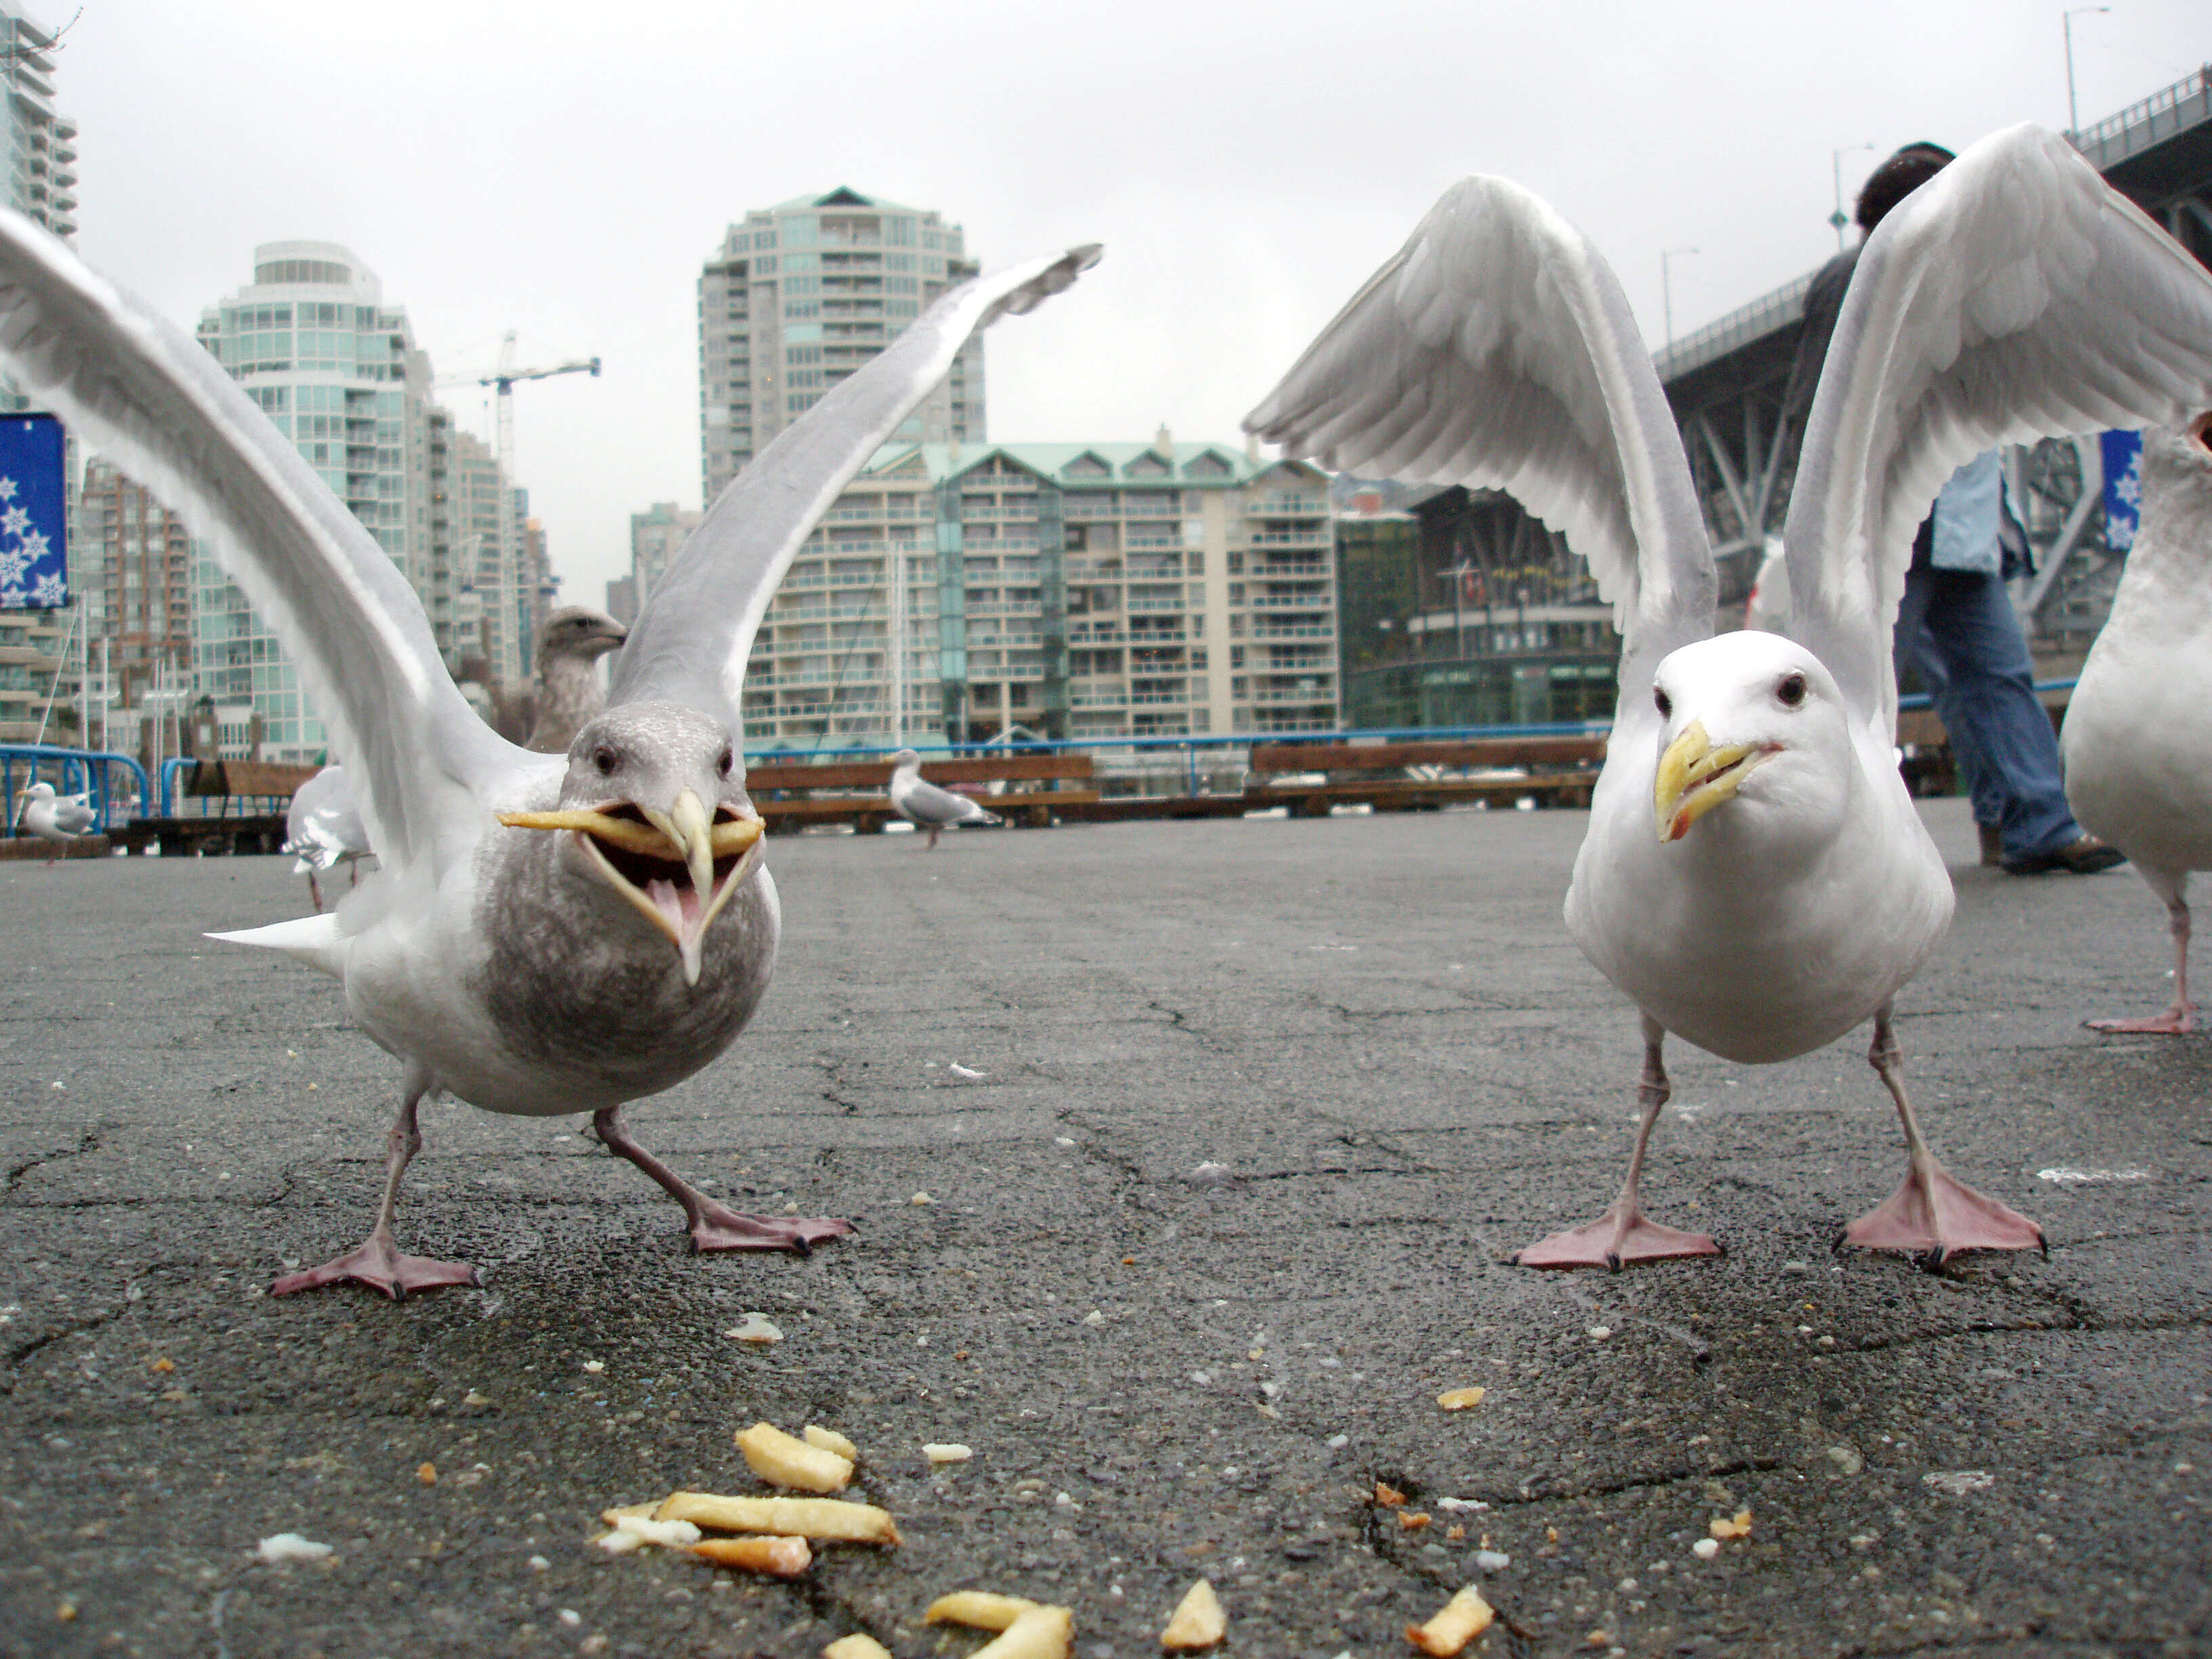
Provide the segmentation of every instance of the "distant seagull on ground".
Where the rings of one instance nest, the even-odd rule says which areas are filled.
[[[52,784],[41,781],[32,783],[21,792],[18,810],[19,827],[50,846],[64,848],[94,826],[98,816],[89,805],[88,793],[58,797]],[[48,864],[57,861],[49,856]]]
[[[295,874],[306,874],[315,910],[324,909],[318,874],[346,864],[356,885],[359,878],[358,860],[373,854],[365,823],[341,765],[327,765],[295,792],[286,814],[287,839],[280,850],[295,856]]]
[[[367,1242],[322,1266],[276,1280],[277,1294],[350,1279],[391,1293],[473,1280],[469,1266],[402,1255],[390,1224],[404,1170],[419,1146],[417,1103],[439,1087],[489,1110],[532,1116],[591,1112],[597,1137],[681,1203],[697,1249],[798,1249],[850,1232],[843,1220],[740,1214],[708,1197],[629,1137],[620,1108],[690,1077],[726,1049],[766,990],[779,937],[779,907],[739,759],[743,675],[753,635],[792,557],[830,501],[944,378],[974,331],[1067,288],[1097,255],[1088,246],[958,285],[776,437],[723,493],[656,589],[615,667],[609,705],[558,758],[507,744],[477,716],[448,676],[422,605],[392,560],[270,421],[193,339],[119,292],[28,218],[0,210],[0,356],[9,374],[186,518],[276,632],[339,753],[381,867],[338,911],[224,937],[277,949],[343,978],[349,1013],[405,1066],[403,1103],[388,1136],[383,1200]]]
[[[920,756],[909,747],[900,750],[893,757],[894,769],[889,785],[890,798],[895,809],[904,817],[928,832],[926,850],[934,848],[944,829],[966,824],[999,824],[1003,821],[981,806],[974,799],[939,787],[920,778]]]
[[[2174,952],[2174,990],[2169,1008],[2153,1018],[2094,1019],[2092,1027],[2105,1031],[2178,1034],[2194,1030],[2196,1011],[2185,980],[2191,921],[2185,894],[2189,872],[2212,868],[2212,415],[2203,415],[2181,431],[2153,428],[2143,433],[2141,522],[2109,615],[2081,672],[2061,731],[2069,802],[2084,828],[2122,851],[2167,908]]]
[[[535,720],[525,747],[538,753],[565,754],[578,732],[603,708],[605,698],[597,668],[598,659],[622,647],[629,631],[612,617],[585,606],[569,606],[553,611],[541,631],[537,656],[538,681]]]
[[[1247,422],[1260,436],[1360,476],[1510,489],[1581,551],[1621,624],[1620,705],[1565,910],[1584,953],[1644,1012],[1640,1126],[1620,1196],[1601,1218],[1523,1249],[1521,1264],[1562,1268],[1717,1252],[1715,1241],[1646,1219],[1638,1187],[1652,1127],[1669,1092],[1661,1049],[1668,1031],[1739,1062],[1785,1060],[1874,1020],[1870,1060],[1896,1103],[1910,1158],[1901,1188],[1838,1241],[1942,1260],[1960,1250],[2037,1246],[2036,1224],[1948,1175],[1921,1138],[1892,1029],[1892,1000],[1936,948],[1952,914],[1952,886],[1895,765],[1892,633],[1916,528],[1945,478],[1993,445],[2178,415],[2212,399],[2212,279],[2056,136],[2023,125],[1977,144],[1892,213],[1866,245],[1826,359],[1785,529],[1791,637],[1749,631],[1714,636],[1717,573],[1678,432],[1618,281],[1589,243],[1542,202],[1507,181],[1474,178],[1453,188]]]

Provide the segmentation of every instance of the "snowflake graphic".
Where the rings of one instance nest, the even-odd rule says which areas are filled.
[[[30,591],[30,604],[40,608],[56,608],[66,603],[66,583],[64,576],[58,571],[44,574],[34,582]]]
[[[20,587],[33,561],[28,552],[20,548],[0,547],[0,583],[11,587]]]
[[[0,534],[18,535],[32,526],[28,512],[20,506],[10,506],[0,516]]]
[[[0,513],[0,606],[50,609],[67,604],[66,576],[48,537],[39,531],[27,507],[15,500],[20,486],[12,477],[0,477],[0,502],[8,503]]]
[[[0,501],[12,501],[16,495],[18,487],[14,479],[0,475]]]
[[[2139,454],[2124,473],[2112,483],[2112,492],[2116,499],[2135,513],[2140,513],[2142,489]]]

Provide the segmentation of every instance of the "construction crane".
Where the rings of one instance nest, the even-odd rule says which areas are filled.
[[[497,462],[504,490],[517,489],[513,391],[515,384],[585,371],[596,379],[601,373],[601,359],[597,356],[548,367],[520,369],[514,366],[517,333],[509,330],[503,334],[496,369],[491,374],[458,378],[442,383],[449,385],[473,384],[496,389],[495,441]],[[532,655],[532,599],[519,578],[520,556],[510,496],[502,502],[499,527],[500,582],[514,598],[515,653],[519,673],[528,675]]]

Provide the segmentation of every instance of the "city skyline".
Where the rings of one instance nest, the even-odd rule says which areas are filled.
[[[1829,251],[1832,152],[1932,135],[1960,143],[2015,119],[2066,120],[2057,21],[1995,3],[1859,8],[1849,19],[1778,20],[1748,4],[1700,4],[1628,17],[1591,4],[1532,15],[1479,6],[1446,16],[1388,6],[1348,31],[1334,11],[1220,6],[1196,15],[1139,9],[1106,34],[988,4],[938,20],[921,53],[908,17],[879,7],[807,20],[671,6],[624,24],[623,58],[653,71],[626,80],[605,73],[603,20],[567,7],[385,8],[377,32],[413,43],[407,86],[344,72],[359,37],[346,20],[240,2],[185,15],[137,0],[86,12],[66,37],[60,103],[83,125],[79,241],[90,259],[182,321],[231,281],[241,249],[275,235],[321,235],[357,247],[405,294],[441,369],[489,368],[502,331],[519,331],[526,362],[603,355],[605,380],[541,382],[518,392],[520,461],[569,596],[590,596],[628,566],[627,516],[655,500],[697,506],[701,439],[696,289],[702,258],[747,205],[836,185],[941,207],[994,260],[1095,238],[1109,251],[1079,304],[992,331],[992,434],[1031,442],[1149,433],[1164,420],[1189,436],[1235,443],[1238,418],[1452,178],[1478,168],[1516,177],[1553,200],[1613,259],[1655,343],[1661,334],[1659,248],[1701,246],[1672,267],[1678,333],[1806,271]],[[2191,7],[2148,3],[2075,21],[2080,111],[2094,120],[2194,70],[2204,54]],[[457,416],[489,434],[489,397],[452,398]],[[1872,151],[1842,157],[1847,195]],[[736,75],[746,94],[735,116],[723,84]]]

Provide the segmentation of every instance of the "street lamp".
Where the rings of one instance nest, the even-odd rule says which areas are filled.
[[[2072,137],[2078,130],[2078,113],[2076,106],[2074,63],[2071,42],[2071,21],[2074,16],[2093,13],[2109,13],[2112,7],[2100,5],[2080,7],[2064,11],[2063,15],[2069,106],[2069,137]]]
[[[1840,158],[1844,154],[1876,149],[1871,142],[1844,147],[1834,150],[1832,155],[1834,190],[1834,209],[1830,216],[1830,221],[1837,237],[1838,253],[1844,250],[1845,228],[1850,222],[1842,207],[1840,176]]]
[[[1671,347],[1674,338],[1671,309],[1671,258],[1679,255],[1698,255],[1700,251],[1696,246],[1662,250],[1662,307],[1667,346]]]

